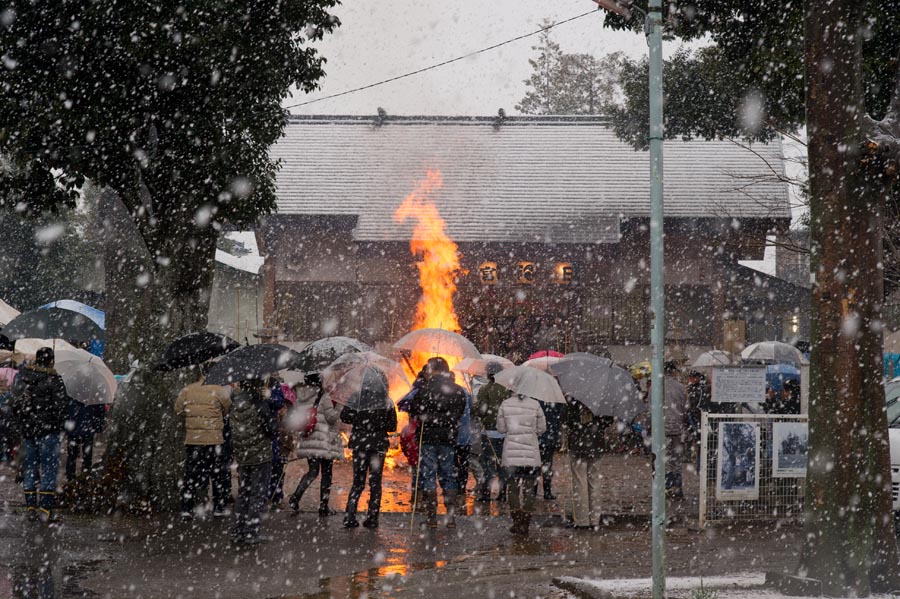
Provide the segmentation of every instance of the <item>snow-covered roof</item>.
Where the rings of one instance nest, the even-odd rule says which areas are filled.
[[[229,239],[239,242],[247,249],[249,253],[240,255],[236,255],[217,249],[215,256],[217,262],[238,270],[254,274],[258,274],[265,260],[260,256],[255,235],[253,231],[237,231],[224,234]]]
[[[279,214],[358,217],[354,237],[361,241],[397,241],[410,239],[413,223],[398,224],[391,215],[429,169],[440,169],[444,186],[434,197],[450,236],[457,241],[529,241],[567,243],[616,242],[619,218],[649,217],[648,152],[637,151],[617,138],[603,117],[510,117],[497,126],[494,118],[392,117],[379,126],[372,117],[293,116],[272,153],[283,162],[277,180]],[[752,145],[752,151],[733,141],[665,141],[665,211],[666,217],[790,219],[787,185],[774,176],[784,174],[781,141]]]

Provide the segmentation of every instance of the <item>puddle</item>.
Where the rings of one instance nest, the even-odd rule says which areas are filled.
[[[301,595],[283,595],[269,599],[363,599],[374,597],[391,599],[395,596],[391,592],[405,581],[406,577],[415,572],[445,568],[449,562],[445,560],[407,564],[405,560],[406,549],[394,549],[381,566],[359,571],[349,575],[341,575],[320,579],[319,591]]]

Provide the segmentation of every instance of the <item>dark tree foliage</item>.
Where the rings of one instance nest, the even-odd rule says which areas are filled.
[[[890,464],[881,372],[884,214],[886,204],[897,197],[900,151],[900,14],[895,0],[795,0],[774,3],[761,0],[698,0],[670,5],[669,35],[687,40],[707,38],[713,46],[690,54],[681,52],[665,65],[667,136],[740,137],[759,141],[806,126],[808,134],[811,259],[814,277],[811,326],[810,465],[806,482],[806,538],[799,573],[821,580],[827,595],[853,594],[857,596],[900,588],[900,567],[891,511]],[[638,148],[646,147],[647,125],[646,63],[631,63],[623,70],[623,86],[629,101],[614,114],[617,133]],[[639,26],[610,15],[606,24],[617,28]]]
[[[0,209],[41,213],[73,198],[73,192],[88,180],[105,189],[101,210],[106,227],[107,361],[117,372],[125,372],[135,360],[142,365],[153,364],[168,340],[189,330],[205,330],[216,239],[221,228],[247,226],[274,209],[276,165],[267,152],[282,133],[287,115],[281,104],[292,88],[309,93],[323,75],[324,60],[311,45],[340,24],[329,12],[338,0],[199,0],[182,3],[148,2],[140,0],[74,0],[63,2],[8,0],[0,11],[0,152],[17,170],[0,184]],[[147,374],[135,412],[148,443],[130,458],[140,469],[149,456],[172,448],[168,398],[174,384]],[[155,504],[171,503],[173,463],[163,458],[155,471],[138,472],[132,479],[143,486],[137,492]],[[52,172],[65,174],[54,183],[61,191],[51,190]]]

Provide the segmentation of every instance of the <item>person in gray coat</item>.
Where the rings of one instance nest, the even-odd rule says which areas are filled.
[[[680,373],[678,366],[675,362],[669,361],[664,366],[665,379],[664,384],[664,405],[666,448],[666,471],[665,480],[666,494],[673,499],[683,499],[683,482],[682,475],[685,447],[685,420],[688,409],[685,387],[677,378]]]
[[[241,544],[254,545],[262,542],[260,535],[260,518],[266,499],[270,480],[273,456],[272,441],[277,431],[277,425],[269,403],[263,394],[264,382],[259,380],[241,381],[232,398],[231,426],[234,456],[238,466],[238,496],[236,506],[236,522],[233,531],[234,542]]]

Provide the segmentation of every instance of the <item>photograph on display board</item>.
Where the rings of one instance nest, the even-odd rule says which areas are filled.
[[[808,427],[807,423],[787,422],[775,422],[773,426],[773,476],[777,478],[790,478],[805,477],[808,459]]]
[[[716,496],[717,500],[754,500],[759,498],[759,468],[760,458],[759,427],[758,423],[738,422],[722,422],[719,427]]]

